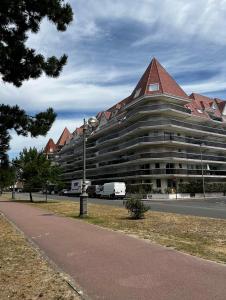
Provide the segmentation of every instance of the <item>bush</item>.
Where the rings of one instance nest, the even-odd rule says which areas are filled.
[[[127,184],[126,189],[127,193],[136,194],[144,194],[151,193],[152,189],[152,184]]]
[[[197,181],[192,181],[188,183],[183,183],[179,185],[179,192],[182,193],[203,193],[203,185],[201,180],[195,180]],[[213,183],[205,182],[205,191],[208,192],[226,192],[226,183],[220,182]]]
[[[151,208],[149,207],[144,205],[144,204],[141,200],[134,198],[128,198],[125,203],[125,207],[128,211],[133,219],[139,219],[144,218],[144,214]]]

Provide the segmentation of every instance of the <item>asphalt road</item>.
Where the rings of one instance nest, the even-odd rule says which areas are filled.
[[[157,201],[145,201],[146,205],[150,205],[152,210],[156,211],[165,212],[176,213],[180,214],[207,217],[215,218],[226,219],[226,197],[222,197],[218,198],[205,200],[179,200]],[[116,206],[123,206],[123,202],[124,201],[120,200],[92,199],[90,198],[87,200],[91,203],[102,204]],[[58,200],[62,200],[79,201],[79,197],[72,197],[53,195],[48,195],[49,198]],[[28,194],[17,193],[16,195],[17,199],[28,199]],[[36,193],[38,194],[34,194],[34,200],[42,198],[45,198],[45,195]]]

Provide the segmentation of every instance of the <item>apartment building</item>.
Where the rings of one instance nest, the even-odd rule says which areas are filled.
[[[226,178],[226,116],[225,101],[215,98],[211,98],[193,93],[189,97],[158,61],[154,57],[130,96],[105,111],[96,114],[100,124],[90,135],[87,140],[87,177],[95,184],[100,184],[112,181],[123,181],[130,185],[141,184],[151,184],[154,189],[164,192],[168,188],[173,188],[179,184],[195,178],[200,179],[204,177],[207,182],[224,182]],[[63,146],[57,148],[58,157],[57,159],[63,170],[63,179],[70,184],[70,180],[82,178],[82,140],[83,126],[74,131],[64,142]]]

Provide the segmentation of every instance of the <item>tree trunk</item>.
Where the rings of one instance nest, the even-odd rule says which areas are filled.
[[[30,197],[30,201],[33,202],[32,192],[29,193]]]

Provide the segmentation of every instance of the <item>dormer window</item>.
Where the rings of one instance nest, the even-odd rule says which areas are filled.
[[[213,103],[211,107],[213,110],[216,110],[216,105]]]
[[[138,97],[140,95],[141,89],[142,88],[137,89],[135,92],[134,99]]]
[[[196,110],[200,113],[202,113],[204,112],[200,109],[198,109]]]
[[[152,92],[157,91],[159,91],[159,83],[155,83],[153,84],[149,84],[148,89],[148,91]]]

